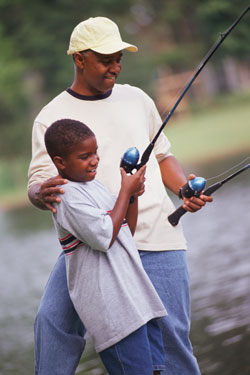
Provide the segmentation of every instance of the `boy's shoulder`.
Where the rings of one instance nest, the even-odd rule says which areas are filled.
[[[99,188],[103,185],[102,184],[96,180],[91,181],[87,182],[77,182],[69,180],[67,181],[69,182],[64,185],[61,185],[65,192],[65,194],[72,194],[72,192],[77,191],[82,193],[86,191],[89,191],[94,189]]]
[[[68,181],[68,183],[60,186],[64,190],[64,194],[60,194],[61,203],[56,203],[56,207],[57,211],[52,215],[57,223],[61,223],[64,222],[66,213],[70,215],[69,212],[74,213],[73,215],[77,215],[81,212],[93,212],[97,209],[107,212],[113,208],[115,200],[115,196],[114,196],[106,189],[104,185],[97,180],[92,181],[83,183],[84,182],[78,182]]]
[[[83,198],[85,195],[86,199],[90,199],[90,197],[106,194],[110,194],[106,187],[99,181],[95,179],[94,180],[87,182],[79,182],[71,181],[69,180],[67,184],[60,186],[63,188],[64,192],[61,197],[63,201],[67,202],[68,201],[72,201],[81,196]]]

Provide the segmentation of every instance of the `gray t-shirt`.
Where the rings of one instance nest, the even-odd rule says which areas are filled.
[[[65,193],[61,196],[61,203],[57,205],[57,212],[53,216],[59,239],[66,256],[66,263],[68,286],[71,299],[79,316],[88,332],[92,337],[96,351],[99,352],[113,345],[143,325],[151,319],[166,316],[167,313],[161,301],[143,267],[131,233],[125,220],[122,226],[116,240],[110,248],[108,248],[113,234],[113,226],[109,211],[113,209],[116,199],[100,182],[95,180],[85,183],[70,182],[63,186]]]

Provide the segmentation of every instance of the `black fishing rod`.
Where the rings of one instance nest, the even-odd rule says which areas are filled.
[[[190,180],[181,188],[180,195],[187,198],[194,196],[198,197],[201,193],[206,184],[206,180],[201,177],[197,177],[191,180]],[[227,182],[241,173],[250,167],[250,163],[249,163],[234,173],[222,180],[212,185],[205,190],[202,194],[208,196],[210,196]],[[169,221],[172,226],[176,226],[181,218],[187,211],[181,206],[172,213],[172,214],[167,217]]]
[[[120,166],[124,168],[127,173],[131,173],[134,169],[138,170],[144,165],[148,162],[150,156],[156,142],[159,136],[184,96],[187,92],[192,84],[205,66],[209,60],[225,39],[241,20],[250,9],[250,4],[227,30],[220,34],[220,38],[212,47],[207,54],[203,59],[194,73],[193,76],[187,85],[185,86],[176,102],[173,106],[153,139],[143,153],[139,164],[137,164],[139,159],[139,152],[136,147],[132,147],[127,150],[124,154],[122,158]]]

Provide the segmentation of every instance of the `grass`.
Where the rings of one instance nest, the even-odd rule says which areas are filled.
[[[238,153],[242,154],[246,157],[250,155],[250,93],[236,96],[221,97],[214,102],[211,102],[201,108],[195,108],[192,114],[180,117],[172,118],[167,125],[165,129],[165,133],[172,143],[172,151],[178,159],[184,166],[188,164],[201,164],[205,162],[212,162],[219,158],[232,156]],[[27,173],[29,161],[21,157],[16,160],[0,161],[0,209],[12,208],[14,206],[26,204],[28,202],[26,190],[27,180]]]
[[[246,153],[246,156],[250,155],[250,94],[234,98],[229,97],[215,103],[208,105],[205,109],[196,111],[193,115],[182,118],[170,120],[165,130],[165,133],[171,141],[173,154],[183,163],[201,163],[209,160],[213,160],[219,157],[229,156],[238,153]]]

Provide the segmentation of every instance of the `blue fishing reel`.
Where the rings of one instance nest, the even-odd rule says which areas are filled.
[[[202,191],[204,188],[206,184],[206,179],[202,177],[197,177],[193,179],[188,181],[180,190],[179,194],[180,198],[183,197],[190,198],[193,196],[199,196],[199,195]]]
[[[206,179],[202,177],[197,177],[190,180],[180,189],[179,194],[179,198],[190,198],[194,196],[198,197],[203,190],[206,184]],[[175,210],[172,214],[168,216],[168,219],[171,225],[176,226],[178,223],[182,215],[184,215],[187,211],[181,206]]]
[[[121,167],[127,172],[125,173],[130,173],[132,174],[133,169],[137,169],[137,164],[140,156],[139,153],[138,149],[135,147],[130,147],[124,154],[121,160],[120,167]]]

